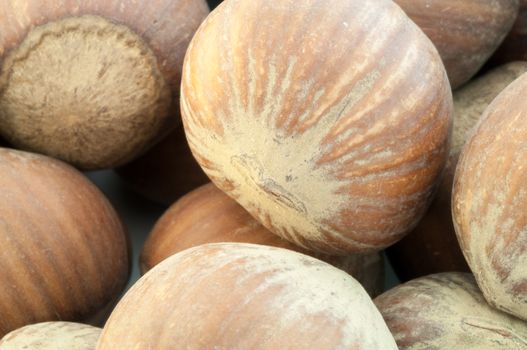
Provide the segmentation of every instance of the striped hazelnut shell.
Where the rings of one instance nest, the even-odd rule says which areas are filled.
[[[454,176],[459,154],[471,131],[478,121],[487,107],[507,86],[527,71],[527,62],[514,62],[498,67],[475,79],[454,92],[454,111],[452,145],[449,158],[442,179],[430,208],[414,230],[394,245],[386,250],[391,263],[398,277],[404,281],[434,273],[453,271],[460,271],[471,272],[459,246],[452,220],[451,201]]]
[[[325,0],[285,0],[281,2],[226,0],[202,24],[189,46],[183,68],[181,107],[186,134],[193,154],[211,180],[272,232],[305,248],[332,254],[379,250],[397,241],[416,224],[426,209],[447,157],[452,108],[451,90],[440,57],[431,42],[393,1]]]
[[[391,331],[400,350],[434,350],[455,349],[478,350],[482,349],[505,350],[518,350],[525,349],[527,336],[527,324],[520,320],[490,306],[485,300],[472,275],[468,273],[451,272],[431,275],[413,280],[398,286],[377,297],[374,301]]]
[[[32,323],[60,320],[71,321],[82,321],[96,318],[105,307],[115,301],[125,286],[129,277],[130,263],[127,238],[123,225],[113,208],[100,191],[79,172],[61,161],[30,153],[0,148],[0,259],[2,265],[0,275],[0,337],[13,330]]]
[[[97,350],[146,348],[155,349],[319,349],[396,350],[396,345],[381,316],[370,298],[357,281],[343,271],[314,258],[285,249],[244,243],[217,243],[203,245],[180,252],[166,259],[147,273],[129,290],[116,307],[105,326],[98,344]]]
[[[527,72],[511,84],[491,103],[476,126],[461,153],[454,179],[452,207],[455,230],[463,253],[487,301],[494,306],[527,321],[527,254],[525,248],[527,244],[527,233],[526,229],[527,215],[525,208],[527,204],[527,193],[524,185],[527,181],[527,168],[524,163],[527,156],[527,101],[524,97],[527,93]]]
[[[467,82],[473,77],[499,46],[513,25],[518,12],[518,0],[424,0],[394,0],[408,15],[429,37],[437,48],[446,68],[452,88],[455,89]]]

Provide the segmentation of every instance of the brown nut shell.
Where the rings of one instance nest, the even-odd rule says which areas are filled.
[[[394,245],[386,250],[391,263],[398,277],[403,281],[434,273],[453,271],[470,271],[459,245],[452,222],[451,203],[453,180],[459,154],[472,129],[492,100],[512,82],[527,71],[527,62],[514,62],[499,67],[472,81],[454,92],[454,116],[452,144],[449,159],[435,197],[430,208],[414,230]]]
[[[180,125],[166,137],[143,155],[131,162],[116,170],[117,174],[136,192],[148,199],[157,202],[167,205],[173,204],[178,198],[196,188],[210,181],[192,155],[185,136],[183,127]]]
[[[424,32],[432,41],[437,48],[446,68],[452,88],[456,88],[469,81],[483,65],[501,43],[513,25],[518,12],[518,0],[424,0],[394,0]]]
[[[452,205],[454,225],[463,253],[485,297],[493,306],[527,321],[527,233],[526,229],[527,215],[525,208],[527,204],[527,193],[524,188],[527,181],[527,168],[525,164],[527,153],[527,74],[524,74],[503,91],[488,107],[473,132],[462,151],[454,179]]]
[[[29,153],[0,148],[0,257],[2,264],[0,271],[0,337],[13,330],[28,324],[52,320],[82,321],[95,316],[108,304],[114,301],[124,288],[129,277],[129,260],[126,234],[120,220],[112,207],[100,191],[75,169],[57,160]]]
[[[472,275],[468,273],[441,273],[420,278],[398,286],[377,297],[374,301],[394,336],[400,350],[445,350],[452,349],[475,350],[489,349],[498,350],[522,350],[527,346],[527,323],[493,308],[487,304]]]
[[[239,202],[247,211],[272,232],[305,248],[331,254],[379,250],[399,240],[424,214],[447,158],[452,106],[451,93],[444,69],[436,50],[419,28],[392,1],[332,0],[312,0],[256,1],[226,0],[206,19],[194,37],[186,54],[182,84],[182,115],[191,150],[207,174],[218,187]]]
[[[521,0],[519,13],[515,23],[512,29],[507,36],[500,47],[493,56],[490,63],[493,65],[506,63],[509,62],[519,60],[527,61],[527,0]]]
[[[103,329],[83,324],[77,323],[58,321],[53,322],[46,322],[29,325],[13,331],[8,334],[0,340],[0,350],[20,350],[24,349],[39,350],[95,350],[97,342]]]
[[[285,249],[260,245],[237,243],[216,243],[203,245],[183,251],[166,259],[142,277],[127,293],[118,304],[104,328],[97,349],[216,349],[319,349],[396,350],[396,345],[381,316],[371,300],[359,283],[346,273],[317,259]]]
[[[209,11],[205,0],[163,0],[147,1],[111,0],[107,1],[93,0],[84,1],[2,0],[0,6],[0,134],[17,147],[54,156],[84,169],[98,169],[121,165],[140,154],[177,121],[180,77],[183,57],[191,37]]]
[[[183,197],[168,209],[158,221],[146,241],[140,259],[141,272],[145,273],[159,263],[174,254],[189,248],[208,243],[233,242],[260,244],[293,250],[317,258],[345,271],[353,276],[365,289],[372,297],[381,293],[383,289],[384,273],[384,266],[382,257],[379,253],[363,254],[356,254],[345,256],[332,256],[314,253],[298,247],[270,232],[247,213],[239,204],[210,183],[191,192]]]

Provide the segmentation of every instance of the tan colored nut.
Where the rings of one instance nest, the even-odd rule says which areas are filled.
[[[205,0],[166,0],[144,1],[116,0],[61,1],[25,0],[2,0],[0,7],[0,134],[16,147],[47,154],[86,169],[98,169],[121,165],[144,151],[163,133],[177,122],[180,77],[183,56],[192,35],[208,12]]]
[[[527,347],[527,323],[493,308],[487,304],[472,275],[468,273],[458,273],[452,272],[432,275],[416,279],[398,286],[386,292],[374,300],[394,337],[400,350],[446,350],[450,349],[479,350],[487,349],[498,350],[521,350]]]
[[[118,349],[253,349],[264,350],[287,349],[318,349],[397,350],[392,336],[370,298],[357,281],[343,271],[314,258],[285,249],[260,245],[237,243],[204,244],[181,252],[166,259],[147,273],[130,289],[117,306],[106,324],[98,344],[97,350]]]
[[[46,322],[29,325],[10,332],[0,340],[0,350],[21,350],[25,349],[36,350],[95,350],[97,342],[102,331],[102,329],[83,324],[59,321],[53,322]]]

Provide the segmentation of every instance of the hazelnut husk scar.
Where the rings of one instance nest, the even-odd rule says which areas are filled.
[[[209,11],[204,1],[163,1],[132,3],[128,1],[110,1],[99,5],[93,1],[75,2],[66,6],[54,6],[48,2],[30,1],[23,6],[11,1],[0,10],[0,17],[4,17],[0,27],[1,36],[0,41],[0,134],[16,147],[49,155],[66,161],[84,169],[97,169],[117,166],[126,163],[143,152],[156,140],[177,122],[178,112],[179,86],[183,56],[191,36]]]

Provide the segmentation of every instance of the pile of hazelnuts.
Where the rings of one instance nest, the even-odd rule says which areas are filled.
[[[527,349],[527,41],[527,0],[226,0],[86,1],[0,0],[0,350],[15,349],[372,349]],[[143,197],[142,203],[157,202],[168,208],[152,227],[137,261],[133,257],[131,239],[120,213],[85,173],[96,170],[114,171],[126,186]],[[388,290],[384,284],[385,256],[402,283]],[[134,263],[143,275],[125,292]]]

